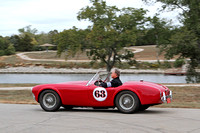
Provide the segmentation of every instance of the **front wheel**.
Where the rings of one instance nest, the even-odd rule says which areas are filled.
[[[115,104],[120,112],[125,113],[132,113],[136,112],[139,108],[140,103],[138,98],[136,94],[130,91],[124,91],[120,92],[117,96],[115,100]]]
[[[59,109],[61,105],[61,101],[59,96],[55,91],[51,90],[46,90],[44,91],[40,94],[39,101],[41,107],[46,111],[57,111]]]

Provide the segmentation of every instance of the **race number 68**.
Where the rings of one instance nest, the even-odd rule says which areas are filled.
[[[93,97],[98,101],[104,101],[107,97],[107,93],[106,89],[101,87],[98,87],[94,89],[93,92]]]

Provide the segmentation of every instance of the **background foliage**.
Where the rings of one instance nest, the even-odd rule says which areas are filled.
[[[78,14],[78,20],[88,20],[92,23],[85,29],[78,29],[74,27],[59,32],[55,29],[47,33],[41,32],[39,34],[37,29],[30,26],[30,25],[23,28],[19,29],[19,34],[6,37],[0,36],[0,56],[15,54],[15,51],[24,51],[43,50],[43,48],[39,46],[45,43],[55,44],[57,47],[49,48],[56,50],[59,56],[62,52],[66,52],[66,56],[73,56],[80,51],[87,51],[89,57],[95,61],[99,60],[106,65],[108,72],[113,67],[120,64],[123,60],[128,60],[130,63],[133,62],[134,57],[133,53],[126,49],[125,47],[137,45],[156,45],[160,50],[166,52],[166,58],[170,59],[178,55],[180,59],[177,61],[177,65],[181,59],[190,59],[190,65],[188,75],[195,75],[195,77],[190,77],[187,79],[192,79],[192,82],[198,82],[200,75],[194,70],[200,65],[200,4],[199,0],[142,0],[146,3],[162,3],[159,12],[152,17],[147,16],[147,11],[143,9],[136,9],[131,7],[127,7],[120,9],[115,6],[108,6],[105,0],[90,0],[91,4],[90,6],[83,7]],[[175,9],[181,9],[182,11],[179,15],[179,20],[182,25],[177,26],[173,26],[170,20],[161,19],[159,14],[161,9],[163,11],[173,10]]]

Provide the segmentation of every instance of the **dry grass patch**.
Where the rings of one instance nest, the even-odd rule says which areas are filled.
[[[10,56],[5,56],[0,59],[1,63],[14,64],[23,62],[27,62],[21,59],[21,58],[16,55],[12,55]]]
[[[147,46],[135,46],[132,48],[139,48],[144,49],[144,51],[137,53],[135,53],[135,59],[138,60],[157,60],[157,52],[158,50],[155,45],[151,45]],[[60,58],[57,56],[57,52],[55,51],[50,51],[48,52],[44,51],[40,53],[28,53],[24,54],[31,58],[36,59],[49,59],[60,60],[64,60],[65,58],[66,53],[62,53]],[[38,61],[27,61],[20,59],[17,55],[14,55],[10,56],[6,56],[0,57],[0,61],[3,63],[13,64],[20,63],[29,63],[33,62],[35,63]],[[86,53],[86,52],[79,51],[74,57],[70,56],[66,59],[71,60],[88,60],[89,58]],[[162,53],[159,57],[160,60],[164,60],[164,53]],[[123,49],[120,53],[122,54],[124,52]],[[40,63],[42,62],[37,62]],[[176,56],[175,58],[177,58]],[[49,63],[51,63],[50,61]]]
[[[38,85],[39,84],[30,84],[26,83],[28,84],[0,84],[0,88],[7,87],[30,87]]]
[[[66,58],[66,53],[62,53],[60,57],[58,56],[56,51],[54,51],[44,52],[46,51],[39,53],[30,53],[24,54],[31,58],[36,59],[47,59],[62,60],[60,59],[65,60]],[[89,58],[87,56],[86,52],[83,52],[79,51],[76,55],[72,57],[73,56],[68,56],[67,59],[70,60],[89,60]]]
[[[135,56],[134,56],[136,60],[157,60],[157,53],[159,50],[160,49],[156,48],[156,45],[150,45],[148,46],[135,46],[135,48],[139,48],[144,49],[144,51],[136,53],[135,52]],[[164,52],[158,56],[159,58],[159,60],[165,60],[165,56],[164,55],[165,53]],[[175,59],[178,57],[176,56],[174,59]]]
[[[169,87],[173,92],[173,99],[172,103],[168,104],[157,105],[157,107],[172,107],[177,108],[175,107],[180,108],[200,108],[200,87],[192,86],[187,87],[189,86],[185,87]]]
[[[37,104],[36,100],[35,102],[32,95],[32,94],[30,90],[0,90],[0,103],[4,103],[19,104]]]

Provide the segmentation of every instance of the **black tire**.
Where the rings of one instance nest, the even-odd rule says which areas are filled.
[[[140,105],[139,110],[140,111],[144,111],[150,107],[149,105]]]
[[[43,110],[51,112],[56,111],[60,108],[61,104],[61,100],[59,96],[55,91],[51,90],[46,90],[44,91],[40,94],[39,99],[40,106],[41,106]]]
[[[131,91],[124,91],[120,92],[117,96],[115,100],[115,104],[119,111],[123,113],[133,113],[137,111],[138,111],[140,103],[139,99],[137,95]]]
[[[73,108],[73,106],[69,105],[61,105],[67,110],[72,110]]]

